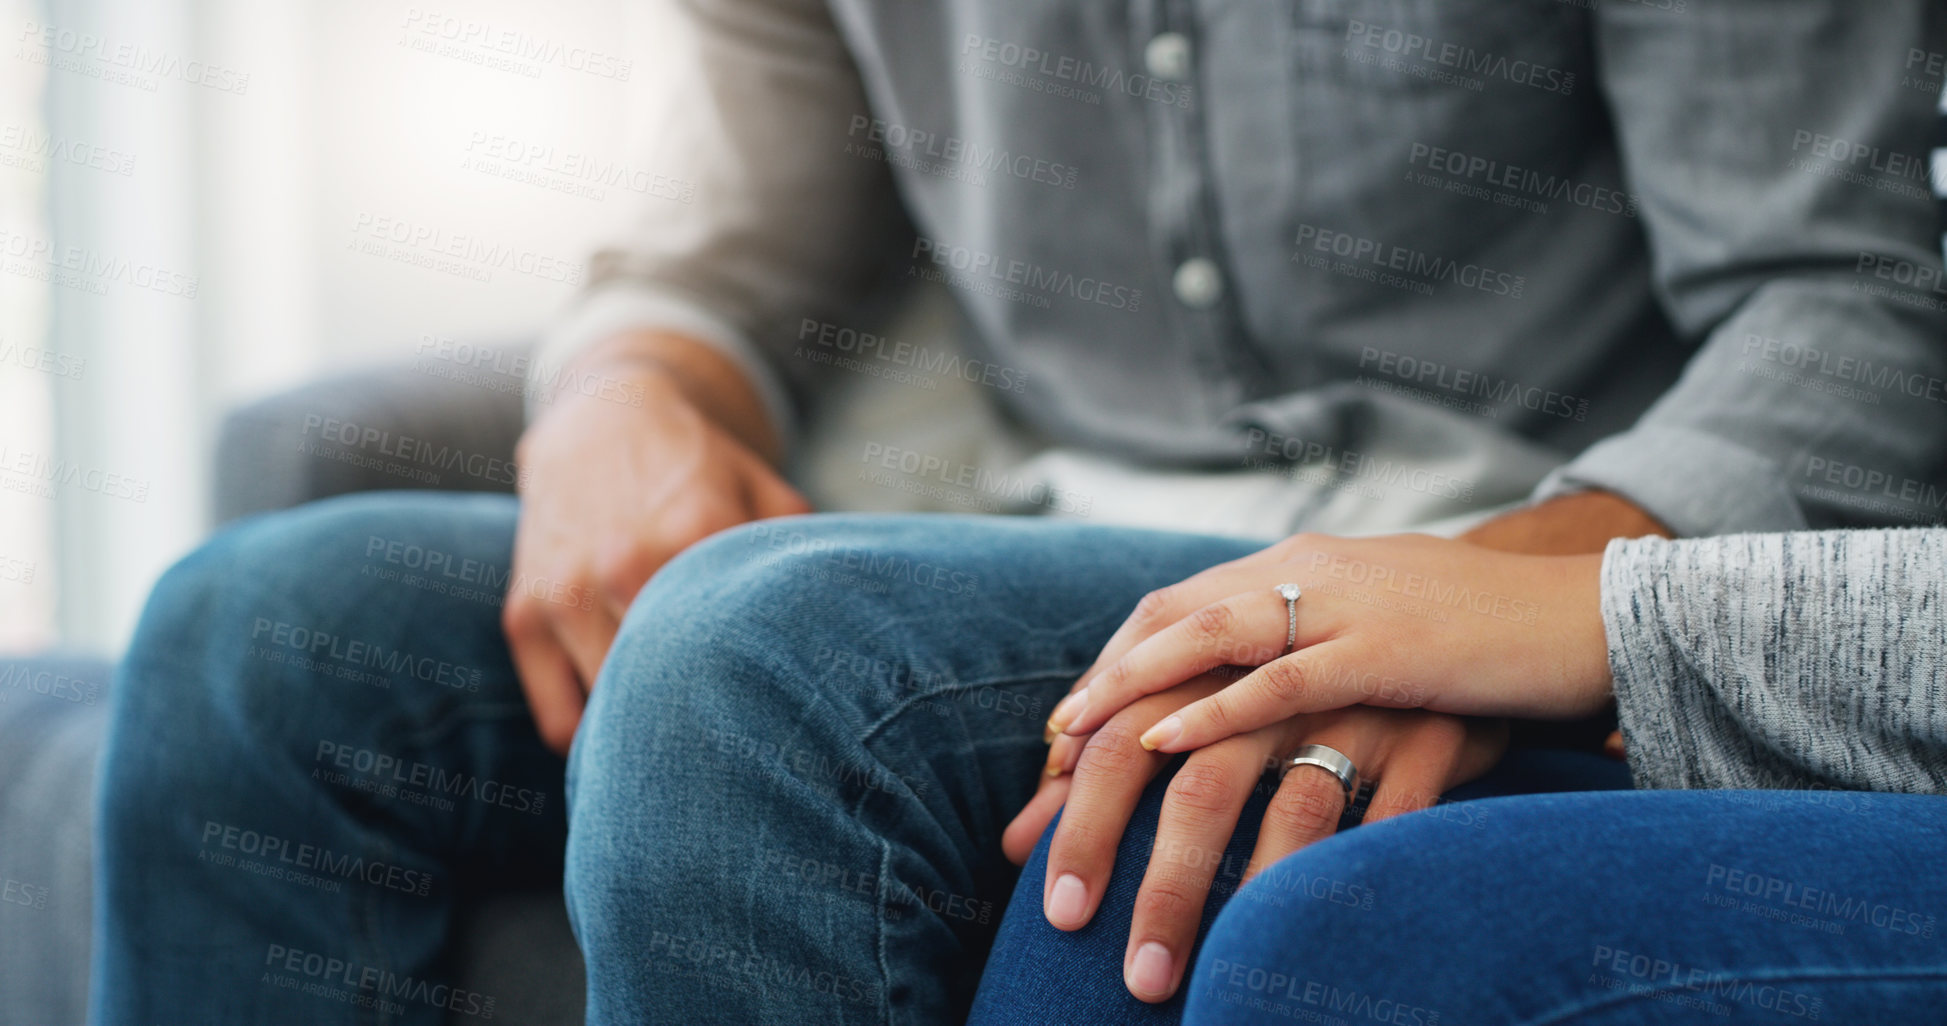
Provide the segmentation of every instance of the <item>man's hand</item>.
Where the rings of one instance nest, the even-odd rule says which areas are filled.
[[[1536,555],[1570,555],[1603,551],[1611,539],[1651,536],[1674,537],[1674,532],[1641,508],[1612,492],[1589,491],[1563,496],[1495,518],[1462,535],[1460,540],[1482,547]],[[1619,760],[1625,757],[1622,736],[1617,730],[1604,741],[1604,753]]]
[[[1460,536],[1460,540],[1482,547],[1533,555],[1571,555],[1602,552],[1611,539],[1651,536],[1674,537],[1673,532],[1641,508],[1611,492],[1589,491],[1562,496],[1496,517]]]
[[[1179,988],[1208,893],[1240,815],[1268,765],[1306,743],[1326,744],[1346,754],[1362,774],[1378,781],[1364,821],[1375,821],[1434,805],[1442,792],[1481,775],[1501,757],[1508,733],[1500,721],[1465,719],[1418,711],[1358,707],[1287,719],[1192,751],[1167,788],[1149,861],[1135,903],[1123,968],[1125,984],[1134,996],[1149,1003],[1165,1000]],[[1057,777],[1009,826],[1002,845],[1017,862],[1023,860],[1057,809],[1066,804],[1050,846],[1044,885],[1044,913],[1051,924],[1062,930],[1079,929],[1095,915],[1114,871],[1119,842],[1144,788],[1170,762],[1170,756],[1146,750],[1136,735],[1159,717],[1223,689],[1229,678],[1206,674],[1140,700],[1117,714],[1087,738],[1072,776]],[[1286,855],[1333,834],[1347,801],[1338,778],[1313,767],[1298,767],[1277,782],[1244,874],[1247,880]]]
[[[754,394],[728,361],[700,343],[663,336],[629,336],[598,347],[561,374],[567,382],[593,375],[608,378],[621,388],[559,390],[552,407],[532,423],[518,446],[523,502],[516,533],[512,585],[504,605],[502,622],[540,735],[552,749],[565,754],[577,728],[588,693],[632,600],[656,570],[688,546],[713,533],[758,518],[810,512],[808,503],[752,449],[776,446]]]

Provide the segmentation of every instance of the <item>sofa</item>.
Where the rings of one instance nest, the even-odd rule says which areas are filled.
[[[105,730],[108,692],[116,685],[110,659],[69,653],[0,661],[0,1026],[79,1026],[85,1019],[91,914],[91,796],[96,755]],[[235,410],[224,418],[217,432],[212,508],[217,523],[344,493],[400,487],[399,481],[375,470],[297,454],[307,417],[328,416],[509,460],[524,420],[518,380],[488,367],[466,383],[433,373],[445,368],[422,360],[323,380]],[[455,972],[457,985],[498,996],[496,1020],[519,1026],[577,1024],[583,1019],[583,968],[558,890],[491,895],[461,905]],[[445,475],[435,488],[484,491],[502,486],[463,475]]]
[[[112,658],[102,654],[54,653],[28,658],[0,657],[0,1026],[78,1026],[85,1021],[91,902],[92,778],[114,679]],[[213,525],[341,494],[408,487],[463,491],[506,491],[512,487],[465,474],[443,474],[437,483],[408,482],[377,469],[301,454],[308,423],[314,439],[320,418],[332,418],[488,458],[510,460],[525,419],[522,380],[514,374],[532,339],[473,340],[463,349],[419,351],[408,361],[367,368],[300,386],[227,412],[215,430],[211,506]],[[865,442],[893,440],[964,459],[1018,457],[1020,441],[970,385],[943,374],[934,389],[903,387],[866,376],[838,374],[806,413],[789,476],[818,507],[907,512],[953,508],[903,491],[861,486],[854,460]],[[461,903],[454,983],[497,995],[496,1022],[558,1026],[582,1022],[584,973],[558,890],[485,896]],[[928,337],[950,346],[960,327],[940,290],[924,289],[873,312],[905,336]]]

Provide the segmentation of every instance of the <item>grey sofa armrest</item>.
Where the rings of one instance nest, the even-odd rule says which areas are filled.
[[[83,1023],[85,1016],[91,921],[91,798],[99,739],[105,727],[110,668],[103,659],[57,655],[35,660],[0,659],[0,1026]]]
[[[524,425],[523,379],[506,368],[531,345],[519,341],[490,347],[501,357],[480,367],[425,354],[409,362],[360,370],[309,384],[242,406],[225,416],[217,431],[212,510],[216,523],[350,492],[397,489],[514,492],[513,450]]]

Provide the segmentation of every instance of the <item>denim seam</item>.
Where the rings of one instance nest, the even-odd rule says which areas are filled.
[[[946,695],[987,687],[1077,676],[1082,671],[1058,668],[1046,672],[1027,674],[1010,674],[949,685],[902,700],[865,728],[858,737],[860,747],[870,752],[873,741],[885,727],[920,703]],[[888,908],[885,890],[892,873],[890,842],[880,837],[879,844],[881,850],[880,885],[876,907],[878,927],[876,945],[881,975],[882,1022],[893,1023],[891,999],[893,975],[888,958]],[[850,813],[855,821],[871,796],[867,791],[852,800]]]
[[[517,702],[500,703],[483,708],[455,701],[429,723],[398,736],[397,743],[422,749],[428,749],[449,738],[458,729],[475,724],[499,722],[531,715],[527,707]]]
[[[1811,971],[1796,969],[1774,973],[1753,972],[1720,979],[1714,982],[1748,983],[1819,982],[1858,982],[1931,979],[1947,979],[1947,969],[1918,969],[1910,971],[1876,970],[1872,971],[1832,970]],[[1558,1026],[1569,1023],[1576,1017],[1645,1000],[1653,1000],[1655,995],[1686,992],[1688,988],[1668,984],[1605,997],[1594,1001],[1557,1010],[1528,1022],[1528,1026]]]
[[[1077,670],[1062,668],[1034,674],[1013,674],[947,685],[935,690],[913,695],[899,702],[867,727],[859,738],[860,744],[868,744],[879,731],[917,704],[944,696],[981,688],[1059,678],[1064,676],[1077,677],[1087,667]]]
[[[877,937],[877,955],[881,972],[880,1002],[882,1021],[890,1025],[893,1021],[891,996],[891,984],[894,977],[888,955],[888,920],[889,910],[886,893],[891,872],[891,843],[881,836],[879,843],[881,854],[876,910],[878,926]]]

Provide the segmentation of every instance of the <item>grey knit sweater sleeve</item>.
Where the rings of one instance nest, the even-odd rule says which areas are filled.
[[[1678,541],[1645,539],[1611,542],[1602,566],[1602,608],[1626,753],[1639,788],[1829,788],[1947,793],[1947,529],[1756,534]]]

